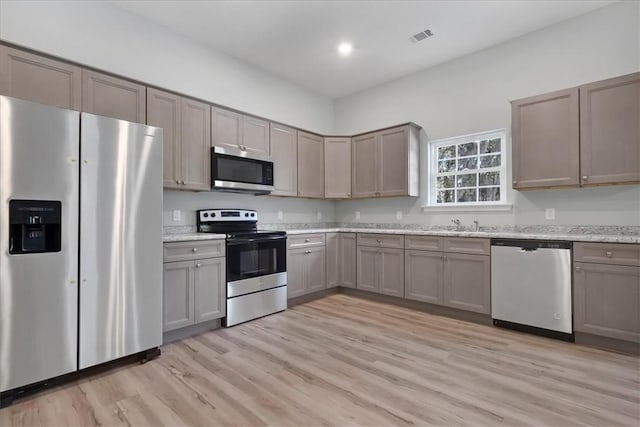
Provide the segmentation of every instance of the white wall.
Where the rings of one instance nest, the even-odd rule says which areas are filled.
[[[423,126],[421,172],[426,172],[426,141],[506,127],[510,133],[510,100],[573,86],[640,70],[640,2],[623,1],[528,35],[336,101],[335,111],[336,133],[355,133],[411,120]],[[544,224],[640,225],[640,187],[627,186],[564,190],[518,192],[512,191],[508,195],[515,205],[512,212],[422,212],[420,207],[426,203],[426,184],[419,199],[396,199],[340,202],[336,208],[337,221],[352,221],[356,210],[361,211],[361,222],[395,222],[396,211],[403,211],[407,223],[448,224],[452,217],[458,217],[468,224],[475,218],[486,224]],[[556,208],[556,221],[544,221],[545,207]]]
[[[104,2],[58,1],[4,1],[0,1],[0,39],[134,79],[313,131],[329,133],[333,128],[333,101],[219,52],[214,51],[158,25]],[[317,211],[324,213],[321,221],[333,220],[335,203],[328,201],[287,200],[273,197],[259,197],[213,193],[165,192],[165,225],[195,225],[194,210],[202,208],[257,208],[263,222],[277,222],[277,210],[283,210],[286,222],[317,222]],[[183,210],[183,219],[178,222],[170,221],[173,208]]]

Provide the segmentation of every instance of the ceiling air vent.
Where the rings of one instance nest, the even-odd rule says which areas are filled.
[[[434,36],[434,34],[431,30],[427,29],[414,35],[410,38],[411,41],[415,43],[421,41],[422,41],[433,36]]]

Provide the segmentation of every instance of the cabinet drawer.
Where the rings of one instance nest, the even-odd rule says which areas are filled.
[[[575,262],[600,263],[609,264],[640,266],[640,245],[630,244],[589,243],[574,243],[573,252]]]
[[[164,262],[180,261],[187,260],[220,257],[225,256],[225,240],[221,239],[222,240],[208,241],[194,241],[178,242],[164,243]]]
[[[288,247],[293,249],[294,248],[298,248],[318,246],[325,246],[325,233],[314,233],[312,234],[305,234],[290,236],[288,236]]]
[[[448,238],[444,238],[444,252],[449,252],[475,254],[481,254],[490,255],[490,239],[472,238],[446,237]]]
[[[404,248],[404,236],[400,235],[365,233],[358,233],[357,236],[357,245],[363,246],[385,247],[390,248]]]
[[[405,238],[405,249],[419,250],[438,251],[443,251],[443,238],[434,236],[429,236],[407,235]]]

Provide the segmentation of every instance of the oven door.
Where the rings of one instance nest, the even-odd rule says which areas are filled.
[[[211,164],[211,176],[212,188],[218,190],[237,192],[250,192],[256,194],[267,194],[273,190],[273,163],[270,158],[256,154],[249,155],[246,151],[235,150],[227,148],[217,147],[212,147]]]
[[[270,236],[268,237],[258,237],[236,238],[227,241],[227,299],[250,293],[287,285],[286,262],[286,236]]]

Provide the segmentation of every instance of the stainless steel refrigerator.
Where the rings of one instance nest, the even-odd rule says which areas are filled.
[[[158,347],[162,340],[162,129],[53,107],[0,96],[0,393]]]

